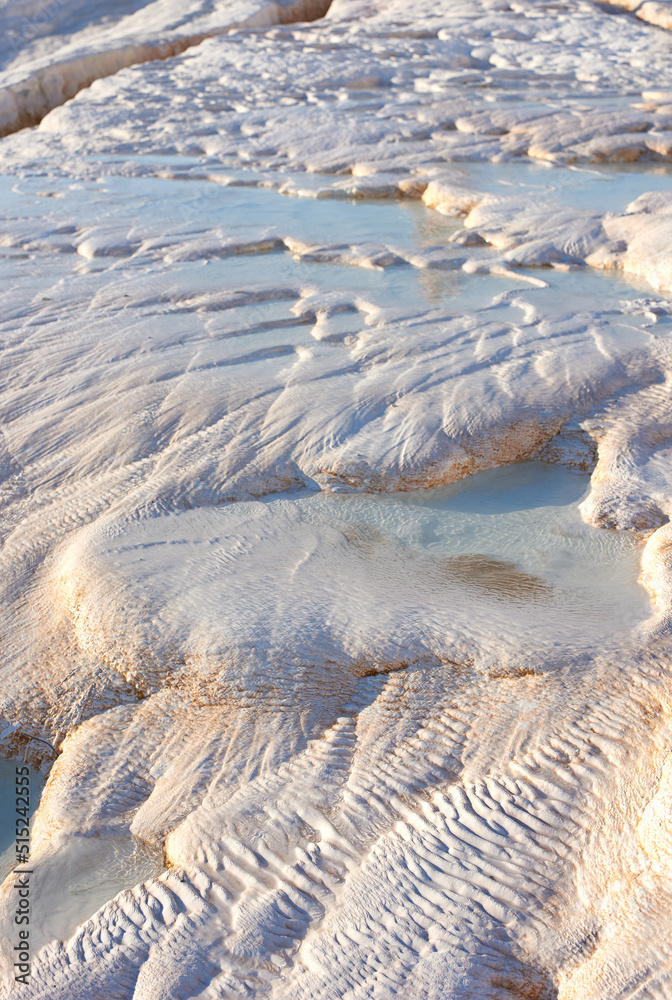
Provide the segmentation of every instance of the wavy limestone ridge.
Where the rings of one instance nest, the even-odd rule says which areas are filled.
[[[487,1],[453,7],[448,25],[438,12],[424,19],[420,38],[405,8],[392,6],[384,12],[371,5],[331,4],[328,17],[301,31],[300,40],[274,29],[211,39],[161,71],[162,84],[179,94],[189,92],[193,100],[167,105],[151,71],[136,67],[108,84],[90,88],[77,102],[55,110],[20,149],[20,162],[68,159],[68,153],[142,153],[173,148],[179,154],[206,156],[213,164],[237,155],[251,168],[345,175],[343,194],[383,195],[413,194],[414,184],[446,172],[446,162],[488,160],[499,162],[525,155],[547,162],[630,162],[641,159],[668,161],[672,147],[672,102],[661,84],[669,58],[670,37],[632,19],[610,17],[591,4],[575,2],[554,8],[515,1],[509,8]],[[13,169],[14,140],[2,147],[4,169]],[[256,108],[254,119],[241,130],[236,115]],[[137,104],[142,104],[142,120],[152,128],[138,129]],[[317,190],[295,179],[289,186],[302,191]],[[604,105],[594,97],[603,90],[613,94]],[[347,31],[348,60],[338,57]],[[560,108],[549,99],[555,91],[563,95]],[[391,35],[385,16],[396,18]],[[464,83],[477,83],[466,94]]]
[[[637,980],[642,959],[658,970],[648,995],[664,997],[669,973],[663,929],[668,901],[669,845],[655,834],[669,796],[669,767],[659,767],[670,730],[669,678],[662,659],[640,661],[635,671],[614,684],[613,663],[594,661],[582,672],[565,675],[482,681],[471,675],[408,673],[370,679],[318,734],[251,777],[247,768],[266,740],[262,719],[251,748],[217,735],[223,707],[184,706],[183,695],[158,695],[132,710],[126,749],[118,745],[119,713],[90,721],[67,743],[43,807],[34,864],[39,879],[42,852],[39,839],[64,793],[75,809],[67,824],[85,832],[84,808],[95,826],[119,816],[147,835],[157,820],[175,826],[166,841],[170,873],[118,896],[66,941],[50,943],[37,957],[28,997],[93,999],[114,989],[122,997],[269,995],[280,998],[328,997],[336,989],[353,997],[406,995],[412,997],[468,996],[561,998],[618,996]],[[112,747],[118,763],[152,741],[163,767],[133,806],[113,769],[101,788],[98,767]],[[189,815],[166,814],[166,791],[177,778],[172,809],[191,778]],[[587,700],[606,684],[610,703],[587,708]],[[68,788],[68,769],[80,776],[74,799]],[[563,725],[556,726],[558,703],[563,705]]]
[[[55,927],[35,912],[33,976],[24,997],[54,1000],[231,1000],[235,997],[443,1000],[603,1000],[670,996],[671,769],[669,458],[670,306],[662,297],[596,273],[623,270],[669,285],[669,198],[640,187],[618,202],[550,204],[539,171],[560,182],[562,163],[669,161],[672,109],[660,82],[669,80],[671,38],[633,18],[613,18],[588,2],[456,0],[424,10],[405,1],[335,2],[328,17],[312,26],[210,38],[183,58],[129,68],[0,144],[19,208],[3,230],[1,499],[2,711],[6,749],[39,755],[31,735],[59,747],[34,823],[34,897],[45,914],[63,897],[67,853],[102,862],[117,841],[136,837],[164,855],[168,870]],[[581,423],[599,452],[585,518],[641,536],[644,583],[655,602],[655,618],[624,642],[538,642],[517,611],[526,601],[549,620],[548,588],[507,563],[494,574],[491,560],[461,636],[456,613],[479,563],[412,558],[351,525],[299,531],[293,514],[276,531],[261,514],[234,533],[225,524],[269,507],[271,492],[397,490],[449,483],[479,469],[542,455],[593,468]],[[329,203],[318,234],[266,217],[291,200],[272,193],[259,212],[260,183],[315,197],[311,219],[328,203],[323,194],[406,196],[466,218],[465,230],[418,205],[356,208],[379,213],[372,237],[347,235],[347,205]],[[204,156],[196,172],[159,163],[161,217],[132,192],[145,154]],[[413,237],[378,233],[397,207],[412,220]],[[11,941],[11,889],[0,889],[1,939]],[[493,164],[522,183],[522,197],[502,197]],[[285,576],[260,571],[258,553],[270,551]],[[1,990],[11,997],[11,958],[3,954]],[[243,184],[227,203],[213,177]],[[235,574],[247,566],[245,598],[236,605]],[[411,602],[404,585],[413,571],[424,600]],[[204,205],[188,193],[188,178],[207,186]],[[362,552],[373,570],[358,586]],[[236,234],[235,202],[247,213]]]

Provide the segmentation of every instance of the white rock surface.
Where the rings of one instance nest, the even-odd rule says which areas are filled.
[[[0,136],[39,122],[44,115],[99,79],[115,74],[122,68],[174,56],[209,37],[240,28],[261,27],[322,17],[329,5],[329,0],[196,0],[179,4],[171,0],[127,0],[111,9],[107,3],[46,3],[4,0],[0,11]]]
[[[44,32],[20,24],[40,12],[5,2],[0,15],[19,41],[4,61],[6,128],[43,116],[27,99],[36,87],[55,110],[0,142],[2,313],[0,476],[2,691],[0,729],[6,754],[59,748],[33,830],[34,962],[27,998],[393,998],[665,998],[672,988],[669,909],[670,551],[670,162],[672,37],[660,30],[668,3],[624,4],[637,18],[578,0],[471,0],[410,7],[399,0],[335,0],[326,17],[309,25],[267,25],[317,13],[316,9],[155,4],[104,11],[67,3],[47,9]],[[472,595],[475,568],[412,551],[385,534],[300,518],[296,504],[311,491],[390,493],[449,484],[475,472],[539,456],[589,470],[598,451],[582,531],[630,532],[654,612],[599,642],[565,619],[532,629],[518,603],[503,609],[492,590],[548,593],[518,566],[479,564],[480,592]],[[109,845],[133,836],[165,854],[168,870],[58,929],[38,912],[57,908],[60,864],[90,857],[105,866]],[[260,27],[209,38],[174,58],[154,59],[254,16]],[[2,938],[12,940],[12,888],[0,890]],[[17,996],[7,949],[2,952],[2,995]]]

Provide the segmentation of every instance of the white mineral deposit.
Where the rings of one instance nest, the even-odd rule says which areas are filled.
[[[0,998],[40,1000],[671,1000],[672,974],[672,0],[119,0],[0,0],[0,949]]]

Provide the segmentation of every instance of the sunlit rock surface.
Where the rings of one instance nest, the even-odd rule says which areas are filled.
[[[4,36],[0,156],[1,384],[0,487],[3,768],[25,755],[48,777],[32,827],[31,984],[14,986],[11,947],[2,951],[2,995],[35,998],[331,998],[640,1000],[672,994],[669,635],[672,622],[670,415],[672,364],[672,35],[665,32],[670,4],[470,0],[422,5],[336,0],[331,4],[156,4],[0,6]],[[11,879],[0,890],[2,941],[13,940]]]
[[[112,8],[106,3],[63,2],[44,3],[21,0],[6,0],[0,8],[0,136],[39,122],[49,111],[73,97],[83,88],[128,66],[172,57],[210,37],[241,28],[260,27],[321,17],[328,10],[329,0],[193,0],[179,4],[171,0],[125,0]]]

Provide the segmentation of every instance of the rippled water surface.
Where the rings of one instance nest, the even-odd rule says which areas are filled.
[[[214,365],[249,353],[242,343],[233,348],[222,341],[231,332],[248,334],[253,348],[291,347],[325,338],[290,311],[291,300],[312,289],[341,294],[359,304],[352,315],[331,318],[329,336],[355,334],[370,323],[370,309],[382,309],[388,317],[414,316],[423,310],[441,310],[445,316],[497,308],[497,318],[515,322],[531,308],[547,318],[586,312],[586,321],[610,347],[618,350],[647,345],[651,337],[641,316],[619,314],[618,302],[652,292],[646,282],[584,269],[567,273],[546,268],[528,268],[509,273],[486,273],[491,250],[479,250],[485,270],[475,274],[463,272],[464,248],[449,241],[462,224],[412,201],[378,202],[293,198],[259,187],[224,186],[205,179],[185,180],[151,176],[109,176],[67,183],[46,177],[0,178],[0,201],[10,233],[0,250],[0,277],[12,294],[12,312],[20,289],[22,307],[45,307],[58,301],[67,311],[69,299],[88,281],[119,304],[130,299],[121,282],[136,282],[129,296],[144,332],[150,339],[170,331],[191,335],[202,320],[165,303],[166,289],[174,296],[229,290],[254,294],[259,301],[243,307],[218,305],[220,321],[211,320],[207,336],[220,344],[213,354]],[[549,168],[532,164],[471,164],[468,170],[456,163],[454,179],[503,194],[524,189],[534,198],[558,195],[569,203],[617,210],[643,190],[669,185],[669,175],[585,169]],[[279,238],[302,241],[325,252],[302,257],[271,243]],[[260,244],[249,252],[230,252],[226,245],[252,243],[271,239],[267,250]],[[394,266],[372,263],[388,248],[402,256]],[[434,252],[410,267],[402,255]],[[371,259],[358,266],[352,248]],[[87,239],[100,242],[83,253],[80,245]],[[136,304],[137,282],[142,280],[143,302]],[[666,332],[670,322],[661,320],[656,332]]]
[[[320,494],[291,501],[269,500],[270,505],[294,503],[311,525],[356,526],[368,542],[378,532],[381,538],[397,538],[411,552],[432,554],[444,566],[447,601],[455,590],[471,591],[473,598],[503,604],[512,603],[538,617],[543,630],[557,631],[566,615],[567,624],[591,634],[617,632],[648,617],[651,603],[638,581],[642,543],[627,533],[597,529],[583,522],[577,506],[588,490],[590,476],[542,462],[528,462],[482,472],[448,486],[412,492],[377,495]]]
[[[129,835],[123,836],[85,837],[76,836],[70,839],[65,847],[61,848],[52,863],[61,871],[62,891],[55,895],[50,894],[49,912],[44,915],[42,922],[47,938],[67,939],[79,925],[89,918],[103,905],[125,889],[131,889],[140,883],[159,875],[163,868],[163,853]]]

